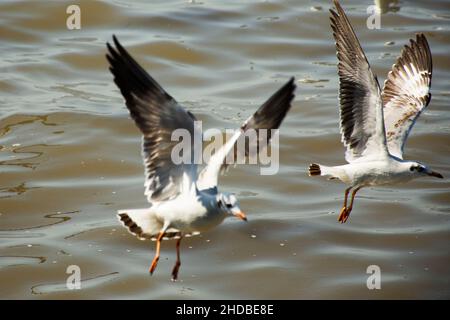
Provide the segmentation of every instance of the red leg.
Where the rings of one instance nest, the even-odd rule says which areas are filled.
[[[157,238],[156,247],[156,252],[153,260],[149,270],[149,271],[152,275],[157,266],[159,260],[160,252],[160,248],[162,239],[165,233],[166,232],[160,232]]]
[[[341,223],[345,223],[347,220],[352,210],[353,205],[356,194],[362,187],[359,187],[354,190],[353,189],[350,205],[347,209],[342,221],[341,222]]]
[[[177,280],[178,276],[179,269],[181,264],[180,257],[180,245],[182,237],[181,237],[177,240],[176,245],[176,249],[177,259],[172,271],[172,280],[175,281]]]
[[[338,217],[338,221],[342,223],[343,220],[345,215],[346,215],[347,209],[347,203],[349,192],[351,191],[352,187],[350,187],[345,190],[345,192],[344,203],[342,208]]]

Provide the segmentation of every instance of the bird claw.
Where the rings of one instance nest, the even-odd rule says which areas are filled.
[[[172,273],[172,281],[174,281],[174,282],[178,280],[178,276],[179,268],[181,264],[177,263],[174,267]]]
[[[351,210],[350,208],[343,207],[339,215],[338,220],[341,223],[345,223],[347,221],[350,214]]]
[[[149,273],[152,275],[155,270],[156,269],[159,258],[157,257],[155,257],[155,258],[152,262],[150,269],[149,268]]]

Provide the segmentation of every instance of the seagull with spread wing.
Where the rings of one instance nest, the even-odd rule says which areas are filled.
[[[355,196],[362,187],[392,184],[406,182],[416,178],[428,176],[443,178],[443,176],[423,164],[416,161],[403,160],[403,148],[409,133],[418,117],[430,102],[431,96],[429,92],[432,74],[432,57],[426,37],[422,34],[418,34],[415,40],[410,40],[410,44],[405,46],[400,56],[389,73],[382,92],[376,77],[373,73],[352,27],[344,11],[337,0],[334,0],[336,11],[331,8],[331,25],[336,43],[340,84],[340,126],[343,144],[346,148],[345,158],[349,164],[331,167],[311,163],[309,170],[309,176],[321,175],[340,180],[349,186],[345,191],[344,204],[337,221],[346,223],[352,209]],[[347,200],[351,191],[350,205]]]
[[[212,155],[206,167],[199,173],[195,160],[202,154],[201,148],[195,148],[192,140],[190,151],[191,163],[174,164],[171,157],[172,149],[179,142],[171,140],[172,132],[177,129],[187,130],[193,138],[199,128],[194,125],[195,116],[177,103],[131,56],[113,35],[114,47],[107,42],[108,52],[107,56],[114,79],[124,98],[132,118],[143,135],[142,150],[145,168],[145,194],[150,204],[150,208],[122,210],[118,212],[119,219],[130,233],[142,240],[149,239],[156,240],[156,252],[148,272],[153,273],[159,260],[162,239],[177,239],[176,247],[177,257],[172,273],[172,279],[177,280],[180,263],[180,242],[183,237],[197,234],[208,230],[220,224],[225,218],[233,216],[246,221],[246,215],[241,211],[236,195],[218,191],[218,176],[226,164],[225,160],[239,138],[248,130],[256,130],[258,139],[257,144],[265,147],[270,141],[271,135],[258,135],[260,129],[277,129],[290,108],[296,86],[293,77],[274,94],[249,118],[241,126],[223,146]],[[249,152],[245,150],[247,157]]]

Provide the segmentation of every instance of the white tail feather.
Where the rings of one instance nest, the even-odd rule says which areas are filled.
[[[335,177],[335,171],[333,167],[331,167],[320,165],[321,176],[330,176]]]

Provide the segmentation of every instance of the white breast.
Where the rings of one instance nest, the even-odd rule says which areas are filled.
[[[205,231],[215,226],[223,221],[224,217],[218,211],[216,203],[215,196],[200,194],[200,196],[187,194],[178,197],[172,200],[156,204],[152,209],[156,212],[156,215],[165,221],[170,221],[170,226],[184,232],[192,232],[196,231],[201,232]]]

